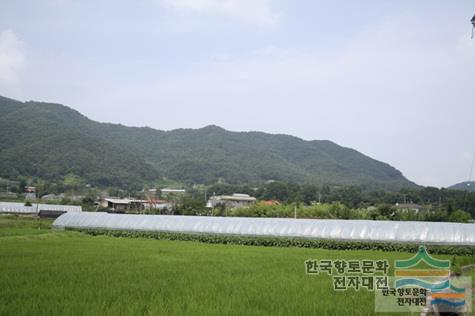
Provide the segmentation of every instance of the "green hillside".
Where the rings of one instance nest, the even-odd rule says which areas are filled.
[[[63,105],[37,102],[21,102],[0,96],[0,177],[11,178],[19,176],[36,176],[46,179],[56,179],[74,173],[92,184],[102,186],[120,186],[158,180],[164,178],[191,183],[213,183],[219,180],[231,183],[255,183],[274,180],[302,183],[346,185],[362,185],[393,189],[415,185],[404,177],[398,170],[387,164],[375,160],[352,149],[342,147],[330,141],[306,141],[289,135],[275,135],[258,132],[230,132],[216,126],[209,126],[199,129],[182,129],[163,131],[147,128],[127,127],[122,125],[94,122],[76,111]]]
[[[465,181],[448,187],[448,189],[459,190],[475,192],[475,181]]]

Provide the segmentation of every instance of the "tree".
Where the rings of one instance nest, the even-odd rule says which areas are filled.
[[[274,182],[269,184],[266,186],[265,191],[263,195],[265,199],[273,199],[282,201],[287,202],[289,199],[289,191],[288,187],[285,183],[279,182]]]
[[[467,223],[472,220],[472,218],[470,214],[462,210],[455,210],[457,211],[453,211],[449,216],[448,220],[451,222],[456,222]]]

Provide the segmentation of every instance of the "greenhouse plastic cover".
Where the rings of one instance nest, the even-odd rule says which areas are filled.
[[[75,212],[82,212],[82,206],[67,205],[45,204],[40,204],[32,203],[32,206],[25,206],[24,203],[4,202],[0,202],[0,213],[26,214],[35,214],[40,211],[52,211]]]
[[[119,230],[172,232],[187,233],[283,237],[295,237],[317,239],[406,242],[463,245],[475,245],[475,224],[436,222],[380,221],[356,220],[331,220],[309,219],[269,218],[218,217],[200,216],[146,215],[96,213],[81,212],[83,213],[66,213],[57,218],[53,224],[54,228],[60,229],[69,228]]]

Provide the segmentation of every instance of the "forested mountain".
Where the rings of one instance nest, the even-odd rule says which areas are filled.
[[[59,104],[36,102],[20,102],[0,96],[0,177],[13,178],[20,176],[36,176],[45,179],[56,179],[73,174],[96,186],[118,186],[156,181],[166,178],[189,183],[214,183],[219,180],[229,183],[256,183],[273,180],[301,183],[340,185],[362,185],[373,187],[393,189],[416,186],[390,165],[377,161],[352,149],[342,147],[330,141],[306,141],[289,135],[275,135],[258,132],[230,132],[216,126],[209,126],[199,129],[180,129],[169,131],[161,131],[146,127],[140,128],[92,121],[75,110]]]
[[[447,189],[459,190],[470,191],[475,192],[475,181],[467,181],[463,182],[451,186]]]

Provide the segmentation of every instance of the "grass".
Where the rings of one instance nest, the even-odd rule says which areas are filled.
[[[217,315],[369,315],[373,313],[375,299],[371,292],[361,291],[333,292],[331,277],[325,275],[309,276],[304,273],[304,261],[309,258],[320,259],[387,259],[391,262],[397,258],[407,258],[413,254],[375,251],[341,251],[318,249],[261,247],[230,245],[214,245],[194,242],[96,236],[70,231],[57,232],[48,229],[52,221],[0,216],[0,315],[177,315],[182,314]],[[462,265],[475,263],[474,257],[458,257],[457,262]],[[452,258],[438,254],[437,258]]]
[[[0,218],[0,237],[11,236],[22,236],[37,235],[42,234],[51,233],[51,225],[53,221],[52,219],[39,219],[32,217],[17,217],[12,215],[8,216],[2,215]]]

